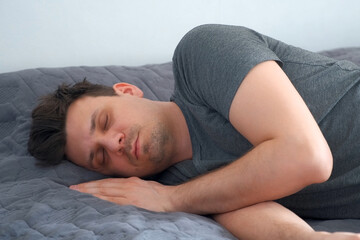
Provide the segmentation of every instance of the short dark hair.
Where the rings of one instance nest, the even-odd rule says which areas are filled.
[[[66,159],[65,151],[66,139],[66,134],[65,129],[67,112],[69,107],[73,102],[82,97],[89,96],[97,97],[98,96],[114,96],[116,94],[112,87],[96,84],[89,83],[86,79],[73,85],[62,84],[54,92],[42,97],[39,103],[32,113],[32,124],[28,144],[28,150],[31,155],[40,160],[46,165],[54,165],[59,164],[62,160]]]

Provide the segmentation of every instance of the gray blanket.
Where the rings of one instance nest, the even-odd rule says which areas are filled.
[[[31,111],[39,97],[55,89],[60,82],[71,83],[80,81],[85,77],[92,82],[110,85],[120,81],[136,84],[144,91],[145,97],[152,99],[169,100],[173,86],[173,76],[170,63],[136,67],[111,66],[101,67],[40,68],[0,74],[0,239],[139,239],[143,240],[150,239],[162,240],[181,239],[235,239],[232,235],[212,220],[206,217],[184,213],[156,213],[130,206],[121,206],[95,198],[89,195],[70,190],[68,186],[73,184],[107,177],[81,168],[69,162],[64,162],[56,167],[41,167],[36,164],[36,160],[28,154],[26,149],[31,119]],[[315,229],[331,231],[346,230],[360,232],[360,220],[331,220],[327,221],[307,220]],[[322,53],[337,58],[346,58],[360,64],[360,47],[351,49],[340,49]]]

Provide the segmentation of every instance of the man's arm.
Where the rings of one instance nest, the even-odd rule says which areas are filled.
[[[351,240],[360,239],[360,234],[346,233],[338,233],[316,232],[305,222],[296,215],[284,207],[274,202],[262,202],[251,206],[223,213],[213,215],[214,220],[223,226],[235,236],[240,239],[270,239],[287,240],[285,239],[300,240],[305,239],[309,240],[314,239],[333,240]],[[155,211],[164,211],[167,195],[163,194],[164,188],[161,184],[150,181],[145,181],[134,177],[125,179],[119,178],[105,179],[73,186],[74,189],[92,194],[105,200],[111,201],[123,205],[130,204]]]
[[[257,65],[250,71],[239,88],[231,105],[229,118],[233,126],[254,145],[253,149],[245,155],[227,166],[176,187],[171,195],[171,200],[174,210],[203,214],[212,213],[221,213],[239,209],[257,203],[280,198],[294,193],[311,184],[325,181],[329,178],[332,168],[332,156],[329,148],[317,124],[303,100],[280,67],[274,61],[268,61]]]
[[[166,186],[153,182],[142,181],[136,178],[126,179],[107,179],[78,185],[73,187],[80,191],[90,193],[101,198],[121,204],[130,204],[156,211],[181,211],[202,214],[210,214],[223,213],[243,208],[258,203],[276,199],[292,194],[311,184],[326,181],[330,175],[332,168],[332,157],[328,146],[317,124],[302,99],[280,67],[273,60],[259,64],[250,71],[239,88],[235,96],[230,109],[230,120],[234,127],[254,145],[253,149],[245,155],[232,163],[224,167],[177,186]]]
[[[219,214],[214,216],[215,220],[222,225],[236,237],[239,239],[254,240],[274,240],[272,239],[281,240],[305,240],[360,240],[360,234],[340,232],[335,233],[321,232],[315,232],[307,223],[292,212],[280,205],[274,202],[264,202],[230,212]]]

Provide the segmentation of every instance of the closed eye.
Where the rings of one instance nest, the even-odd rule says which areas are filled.
[[[103,126],[103,130],[107,130],[108,125],[109,121],[109,118],[107,114],[104,116]]]
[[[107,114],[106,116],[105,125],[104,124],[104,129],[105,131],[108,127],[109,123],[109,118]]]
[[[100,127],[102,131],[104,131],[108,129],[109,125],[109,115],[105,113],[104,113],[100,114],[100,116],[98,122],[99,120],[99,129]]]

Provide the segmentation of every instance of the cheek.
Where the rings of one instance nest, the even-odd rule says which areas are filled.
[[[169,155],[171,149],[170,147],[172,143],[171,139],[172,139],[170,134],[169,134],[168,130],[163,124],[159,123],[151,130],[153,130],[150,135],[150,140],[145,144],[143,148],[144,154],[148,155],[149,159],[149,162],[155,166],[157,166],[162,163],[165,163]]]
[[[112,175],[120,177],[128,177],[131,170],[131,166],[125,163],[124,159],[120,158],[117,156],[111,156],[111,163],[106,166],[106,171],[108,175]]]
[[[89,166],[86,166],[88,165],[84,162],[86,161],[82,161],[78,158],[80,157],[73,156],[75,155],[67,154],[67,159],[71,162],[78,166],[91,170]]]

